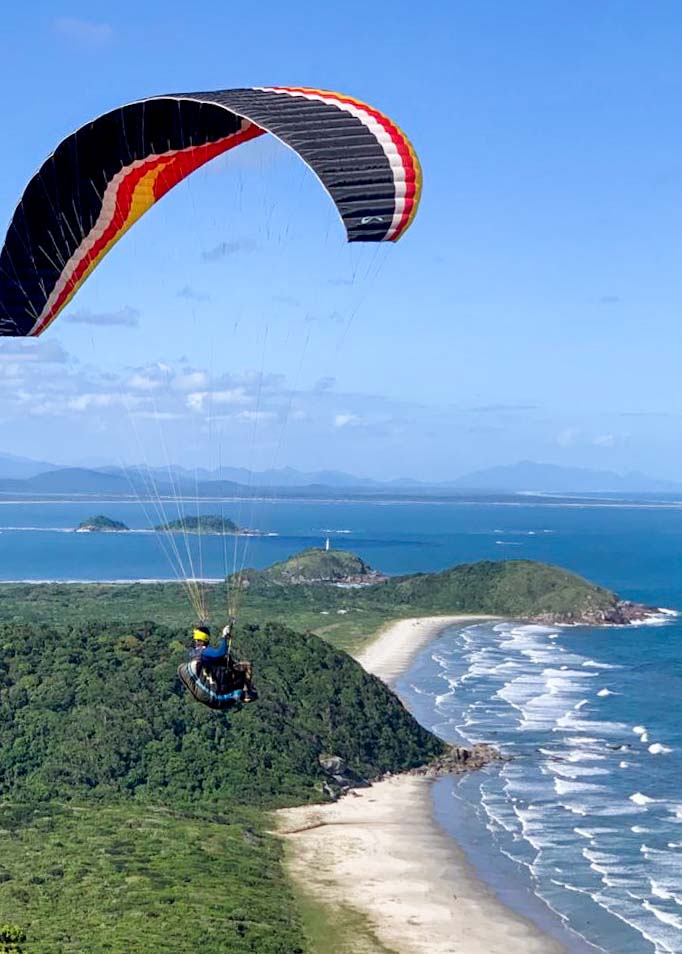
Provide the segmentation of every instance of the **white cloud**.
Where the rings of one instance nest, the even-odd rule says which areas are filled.
[[[243,423],[248,423],[263,422],[275,419],[278,416],[273,412],[269,411],[243,410],[231,416],[233,420]]]
[[[208,374],[204,371],[190,371],[178,375],[172,380],[172,385],[175,390],[182,391],[192,391],[201,388],[205,388],[209,382]]]
[[[149,410],[141,410],[137,411],[133,411],[132,416],[136,418],[159,421],[181,420],[185,418],[185,414],[167,411]]]
[[[23,378],[25,371],[25,366],[17,363],[6,364],[4,363],[0,363],[0,381],[2,378],[9,379]]]
[[[9,356],[13,362],[44,363],[66,363],[69,359],[69,355],[55,339],[7,339],[0,342],[0,363]]]
[[[137,327],[139,323],[140,312],[130,306],[126,306],[118,311],[106,312],[95,312],[85,309],[69,313],[64,316],[63,320],[70,323],[76,323],[99,326],[110,326]]]
[[[122,406],[129,408],[139,403],[139,398],[130,395],[122,394],[100,393],[85,393],[70,399],[67,403],[69,409],[80,412],[88,410],[92,408],[109,408]]]
[[[596,447],[611,448],[615,446],[617,442],[616,436],[611,433],[600,434],[592,437],[579,428],[574,426],[569,426],[560,431],[556,437],[556,443],[563,447],[572,447],[579,444],[585,446],[591,445]]]
[[[357,415],[350,413],[342,413],[334,415],[334,426],[337,428],[341,428],[361,423],[361,418]]]
[[[616,438],[614,434],[605,434],[601,435],[597,435],[593,440],[592,443],[596,446],[608,448],[614,447],[616,443]]]
[[[187,406],[191,409],[197,411],[211,410],[212,406],[217,405],[221,406],[230,405],[242,405],[251,403],[252,397],[248,395],[243,387],[237,387],[232,389],[213,391],[207,391],[195,392],[188,395],[186,399]]]
[[[187,407],[194,411],[201,412],[204,408],[204,402],[207,396],[207,392],[195,392],[187,396],[186,401]]]
[[[134,369],[132,374],[127,383],[129,387],[136,391],[151,392],[156,392],[162,389],[167,389],[172,383],[176,376],[175,370],[170,366],[162,362],[158,362],[142,367]]]
[[[225,405],[241,405],[249,403],[254,399],[245,391],[244,387],[238,387],[227,390],[213,392],[212,399],[215,403]]]
[[[151,392],[160,390],[165,384],[164,380],[138,372],[131,377],[128,382],[129,387],[137,391]]]
[[[70,433],[78,433],[83,440],[94,439],[99,452],[115,459],[120,452],[157,461],[195,451],[214,460],[219,443],[240,455],[244,446],[242,430],[258,433],[254,454],[271,457],[281,423],[289,418],[291,435],[286,447],[327,440],[330,432],[339,435],[352,433],[365,442],[384,440],[388,433],[386,420],[393,419],[394,405],[388,398],[336,391],[332,379],[324,379],[296,389],[283,375],[252,370],[214,374],[206,368],[193,366],[182,358],[170,364],[158,362],[113,370],[75,362],[56,344],[30,342],[27,349],[12,341],[4,361],[0,360],[0,405],[3,431],[9,436],[6,422],[10,420],[15,431],[43,435],[45,446],[53,446]]]

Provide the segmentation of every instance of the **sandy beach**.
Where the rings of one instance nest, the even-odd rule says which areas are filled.
[[[449,626],[495,618],[489,616],[461,615],[439,616],[403,619],[382,628],[372,642],[355,657],[365,670],[377,676],[388,685],[392,684],[410,665],[420,650]]]
[[[354,908],[365,916],[379,943],[399,954],[560,954],[564,947],[506,908],[477,876],[456,844],[445,834],[432,817],[431,780],[412,776],[396,776],[351,793],[332,805],[296,807],[278,812],[280,834],[287,840],[290,873],[303,889],[329,904]],[[402,620],[385,628],[357,658],[365,668],[390,684],[408,667],[417,652],[447,626],[487,618],[454,616]]]

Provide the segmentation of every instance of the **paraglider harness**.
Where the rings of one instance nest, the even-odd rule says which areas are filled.
[[[206,659],[203,650],[192,650],[192,658],[178,667],[178,677],[196,701],[212,709],[227,710],[244,703],[255,701],[257,694],[251,683],[251,664],[246,662],[235,663],[232,653],[233,625],[231,620],[223,631],[223,637],[227,642],[225,655]],[[198,632],[207,633],[203,626]]]

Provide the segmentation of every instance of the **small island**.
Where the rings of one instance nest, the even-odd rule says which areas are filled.
[[[238,526],[230,518],[214,515],[201,515],[197,516],[185,516],[157,526],[153,529],[160,532],[183,533],[190,533],[204,535],[235,535],[241,532]]]
[[[106,533],[113,532],[124,532],[129,531],[127,525],[120,521],[115,520],[104,515],[99,515],[89,518],[80,523],[74,532],[83,533],[102,532]]]

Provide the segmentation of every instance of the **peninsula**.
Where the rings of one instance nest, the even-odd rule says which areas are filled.
[[[310,607],[317,605],[320,612],[384,612],[386,620],[410,616],[473,614],[520,619],[550,625],[623,625],[638,622],[656,612],[656,608],[622,599],[611,591],[560,567],[528,560],[488,561],[457,565],[438,573],[421,573],[392,577],[380,573],[350,551],[309,549],[263,570],[248,570],[232,582],[248,590],[251,598],[278,599],[284,589],[296,587],[300,594],[298,599]],[[351,592],[338,592],[345,587]]]

